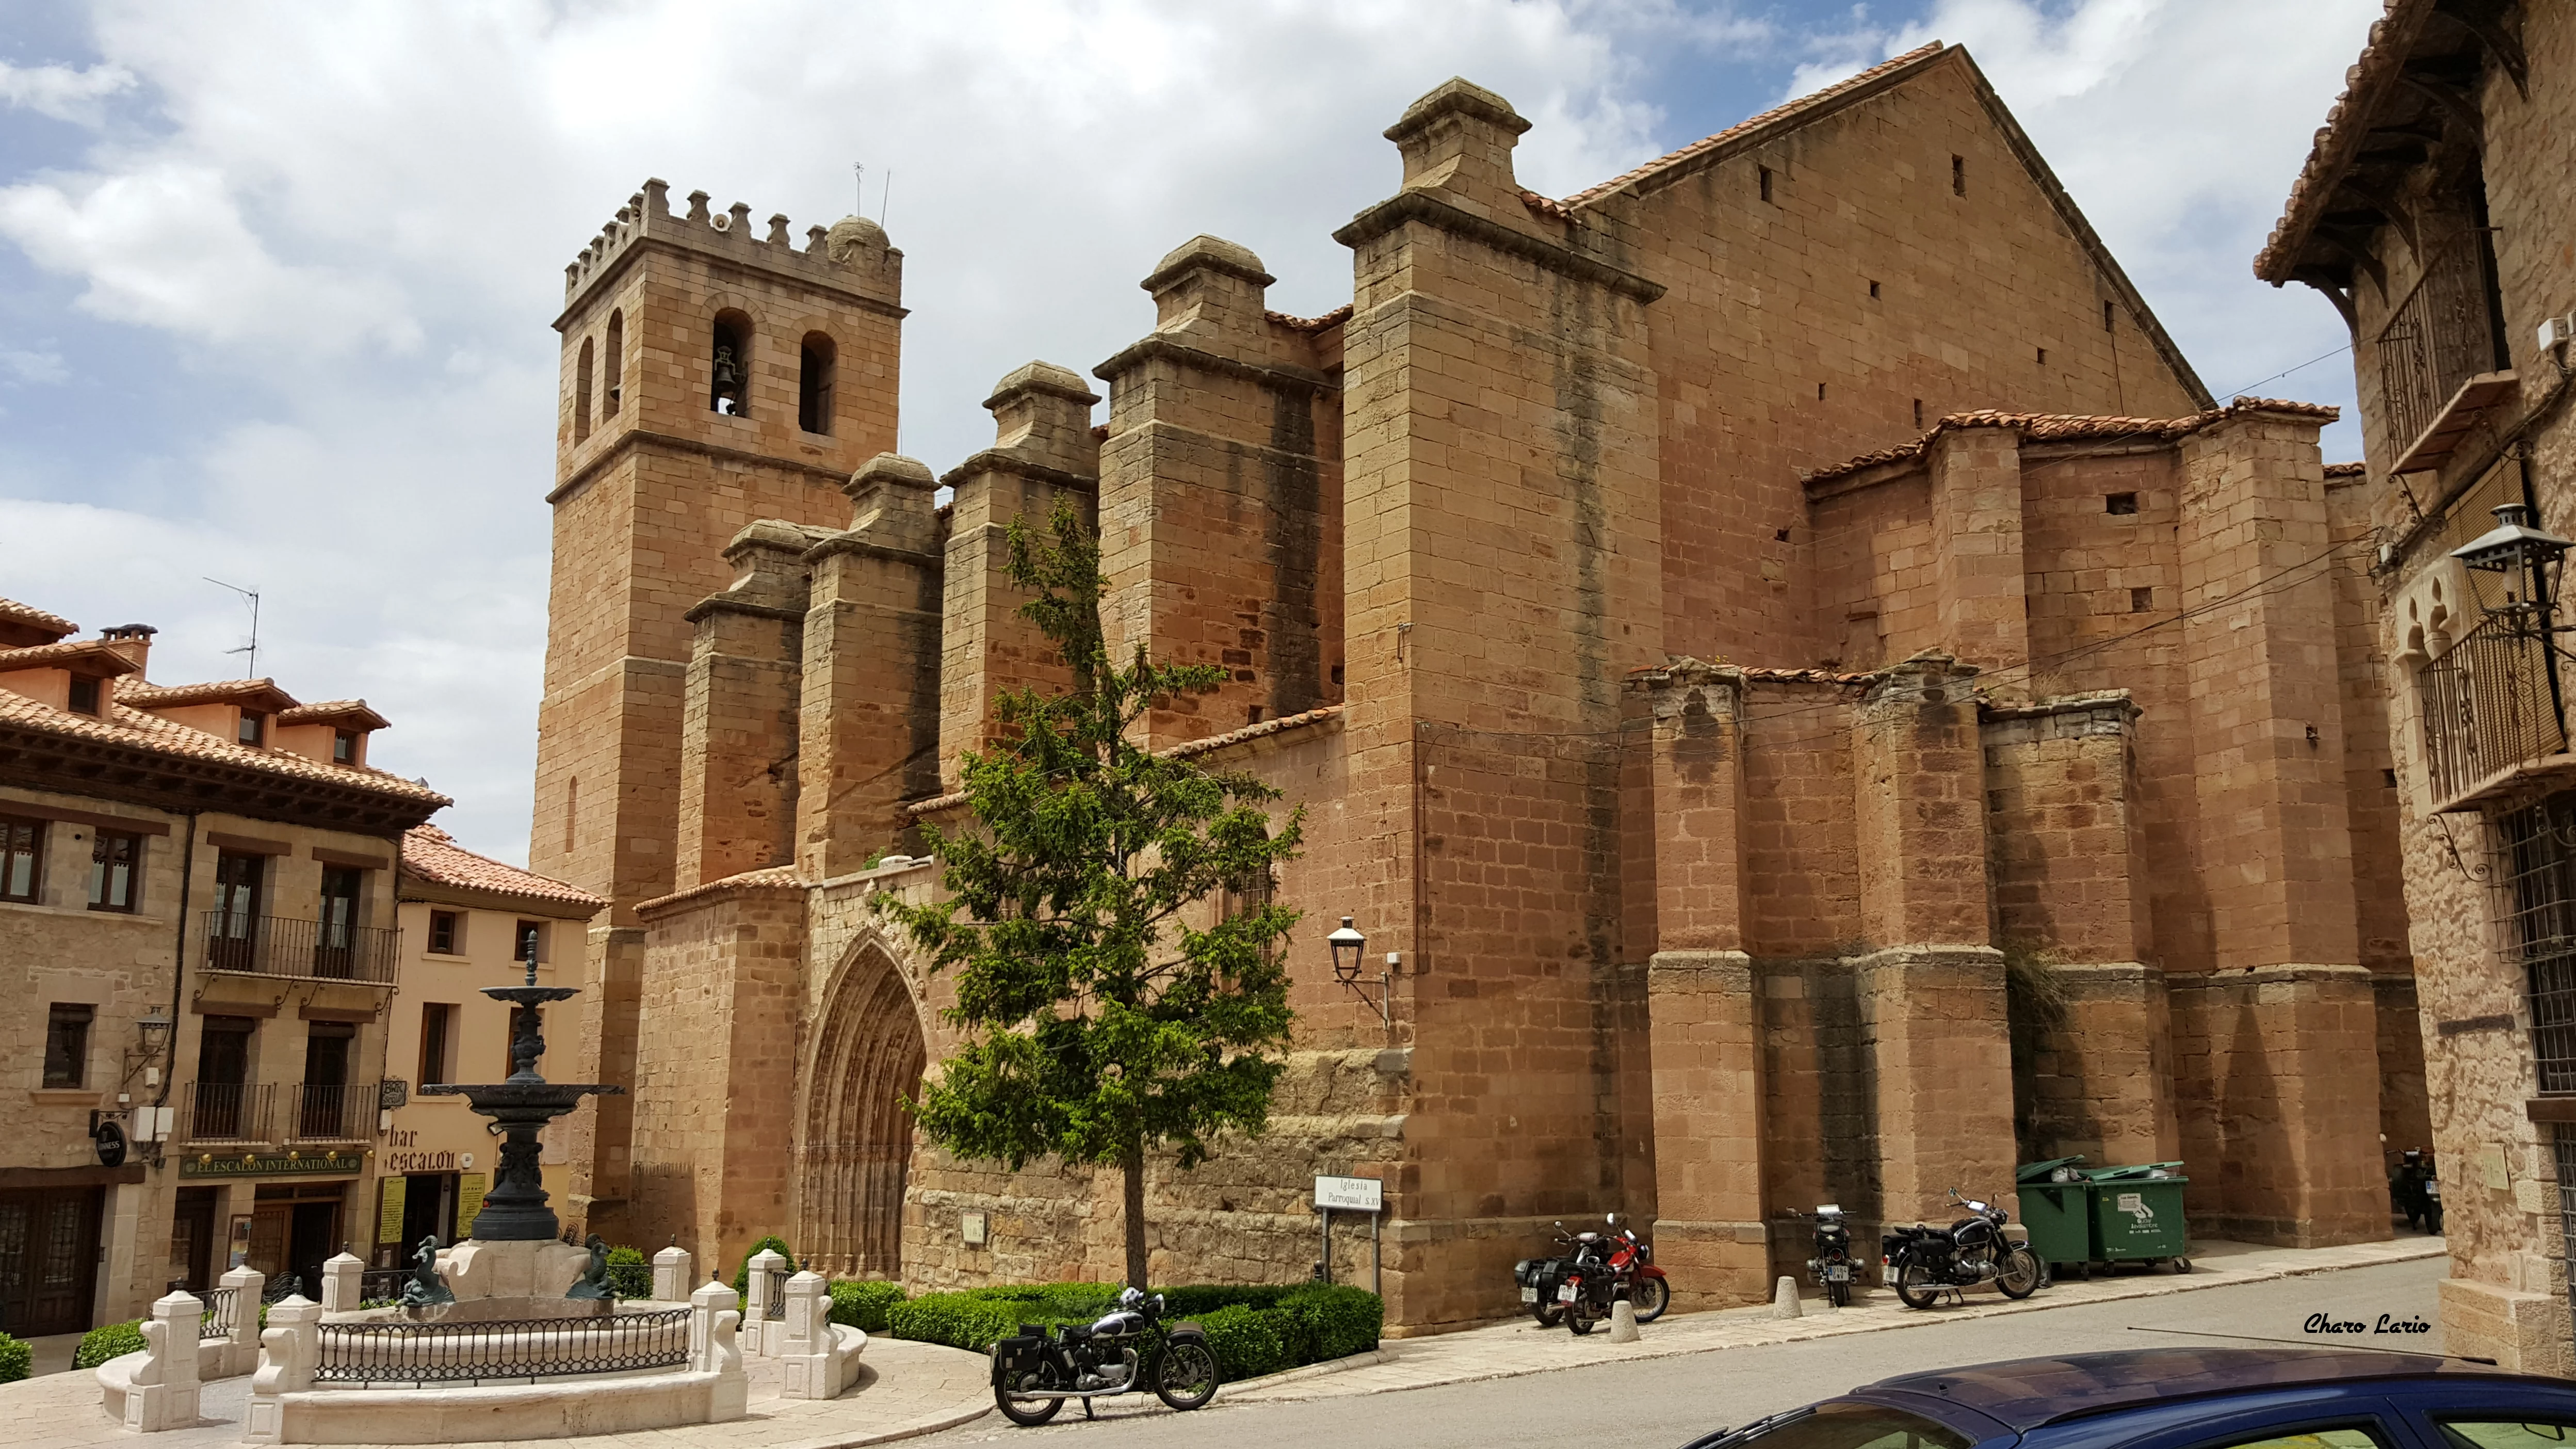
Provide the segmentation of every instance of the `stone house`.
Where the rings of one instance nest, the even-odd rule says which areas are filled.
[[[1805,1252],[1785,1210],[1837,1199],[1868,1229],[1940,1213],[1948,1188],[2007,1198],[2017,1159],[2187,1160],[2200,1231],[2304,1245],[2388,1234],[2377,1135],[2421,1131],[2425,1108],[2370,591],[2352,540],[2361,486],[2319,457],[2320,407],[2210,396],[1964,50],[1933,44],[1561,201],[1514,181],[1520,115],[1464,80],[1427,94],[1390,127],[1401,184],[1333,234],[1354,254],[1352,303],[1315,319],[1269,311],[1259,257],[1209,236],[1184,242],[1148,274],[1152,330],[1083,376],[1033,361],[994,388],[995,443],[940,474],[895,452],[902,252],[861,218],[791,236],[649,182],[566,271],[553,594],[531,866],[608,899],[585,944],[585,1077],[633,1089],[572,1117],[569,1210],[614,1241],[682,1240],[722,1264],[771,1231],[826,1268],[926,1285],[1117,1272],[1116,1180],[949,1160],[915,1143],[898,1101],[946,1051],[945,991],[867,909],[873,894],[938,889],[913,824],[957,824],[957,759],[990,738],[996,693],[1063,679],[1002,573],[1006,527],[1068,500],[1100,527],[1113,646],[1227,667],[1226,683],[1150,716],[1149,744],[1262,774],[1308,810],[1306,853],[1268,886],[1307,919],[1291,945],[1298,1041],[1268,1135],[1150,1187],[1158,1278],[1294,1281],[1317,1259],[1312,1174],[1378,1176],[1390,1324],[1423,1332],[1512,1311],[1507,1269],[1559,1218],[1616,1210],[1648,1219],[1686,1307],[1757,1301]],[[1344,915],[1368,935],[1371,971],[1345,987],[1317,938]]]
[[[174,1279],[201,1290],[240,1260],[273,1274],[314,1271],[343,1242],[376,1139],[384,1012],[395,981],[395,863],[400,836],[448,801],[428,787],[368,767],[369,737],[387,722],[358,699],[303,704],[267,679],[156,686],[145,679],[154,629],[131,624],[83,641],[69,619],[0,599],[0,997],[0,1060],[9,1064],[13,1129],[0,1144],[0,1330],[25,1338],[134,1317]]]
[[[387,1077],[400,1084],[367,1188],[370,1217],[367,1235],[353,1235],[381,1270],[407,1267],[411,1250],[427,1235],[449,1244],[468,1236],[499,1159],[486,1120],[473,1113],[461,1095],[423,1095],[419,1089],[439,1083],[501,1081],[513,1070],[507,1047],[514,1027],[513,1007],[483,996],[482,987],[520,983],[533,962],[538,985],[558,985],[565,962],[577,959],[587,922],[605,905],[598,897],[467,850],[436,825],[419,825],[403,834],[396,889],[401,937],[400,981],[388,1016]],[[562,1143],[548,1140],[542,1161],[545,1188],[556,1197],[564,1192]],[[556,1025],[544,1071],[574,1057],[558,1045],[571,1027],[568,1017]]]
[[[2567,423],[2569,310],[2576,307],[2576,249],[2569,244],[2569,122],[2576,117],[2576,15],[2563,6],[2391,0],[2325,123],[2255,271],[2276,286],[2299,281],[2320,290],[2350,326],[2368,467],[2342,491],[2370,549],[2367,603],[2391,677],[2386,703],[2405,899],[2419,981],[2431,1133],[2391,1138],[2390,1147],[2431,1145],[2440,1171],[2452,1272],[2440,1295],[2448,1349],[2554,1374],[2574,1373],[2567,1266],[2576,1220],[2576,1010],[2576,812],[2562,692],[2565,621],[2555,611],[2557,569],[2545,566],[2537,594],[2526,571],[2464,548],[2499,527],[2502,506],[2557,536],[2576,531],[2576,428]]]

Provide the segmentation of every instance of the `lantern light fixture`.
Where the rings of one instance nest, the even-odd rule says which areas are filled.
[[[1351,916],[1344,916],[1338,929],[1331,933],[1328,937],[1334,971],[1337,979],[1347,984],[1356,982],[1366,941],[1365,935],[1356,929]]]

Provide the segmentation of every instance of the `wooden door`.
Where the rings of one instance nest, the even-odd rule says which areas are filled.
[[[88,1329],[95,1281],[102,1188],[71,1188],[0,1191],[0,1331],[22,1338]]]

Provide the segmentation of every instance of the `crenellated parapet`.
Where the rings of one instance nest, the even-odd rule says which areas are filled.
[[[765,232],[756,234],[750,204],[737,201],[721,213],[711,211],[709,192],[692,191],[685,214],[673,214],[668,199],[668,182],[651,177],[564,269],[566,313],[576,310],[584,294],[621,270],[619,263],[645,245],[657,244],[777,275],[900,311],[903,251],[892,247],[882,226],[861,216],[847,216],[829,227],[808,226],[800,250],[785,213],[769,216]]]

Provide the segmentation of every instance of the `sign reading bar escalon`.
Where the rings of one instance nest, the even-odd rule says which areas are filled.
[[[201,1154],[180,1159],[181,1177],[250,1177],[322,1174],[357,1174],[363,1166],[363,1153],[352,1151],[315,1154]]]
[[[1314,1181],[1313,1204],[1318,1209],[1375,1213],[1382,1209],[1382,1182],[1375,1178],[1347,1177],[1318,1175]]]

